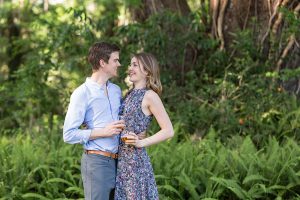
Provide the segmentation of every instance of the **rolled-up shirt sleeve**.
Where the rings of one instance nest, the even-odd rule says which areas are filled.
[[[63,138],[64,142],[71,144],[74,144],[79,143],[84,144],[88,142],[91,134],[91,129],[84,130],[80,129],[80,127],[84,121],[87,108],[87,101],[85,93],[83,90],[79,89],[75,90],[71,96],[69,105],[67,113],[65,119],[63,130]]]

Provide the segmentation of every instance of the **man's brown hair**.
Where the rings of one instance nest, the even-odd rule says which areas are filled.
[[[120,51],[120,49],[117,45],[108,43],[106,42],[97,42],[90,47],[88,57],[88,61],[92,66],[93,71],[97,71],[98,70],[100,66],[99,62],[101,59],[105,61],[107,63],[109,59],[112,52]]]

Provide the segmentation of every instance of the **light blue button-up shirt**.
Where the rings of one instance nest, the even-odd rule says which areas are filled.
[[[63,130],[63,138],[66,143],[74,144],[79,143],[83,144],[84,149],[89,150],[100,150],[115,153],[118,151],[119,136],[97,138],[99,139],[89,140],[89,138],[93,129],[104,128],[108,124],[114,121],[118,120],[118,116],[121,100],[122,95],[121,90],[118,86],[108,81],[106,86],[104,85],[102,86],[97,83],[89,78],[87,78],[85,82],[74,91],[71,96],[69,105],[67,113],[65,119]],[[84,123],[88,126],[86,130],[78,128]],[[105,95],[105,87],[107,87],[108,95]]]

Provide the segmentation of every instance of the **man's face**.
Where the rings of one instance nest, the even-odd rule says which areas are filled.
[[[121,65],[119,61],[119,53],[117,50],[116,52],[112,52],[109,59],[107,63],[105,61],[103,67],[103,71],[110,77],[114,77],[118,76],[118,69]]]

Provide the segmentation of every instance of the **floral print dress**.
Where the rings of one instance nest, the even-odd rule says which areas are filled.
[[[148,155],[145,148],[136,148],[132,146],[129,146],[120,141],[119,150],[119,156],[118,160],[117,173],[115,195],[115,200],[155,200],[159,199],[156,184],[154,177],[153,169]],[[121,106],[121,112],[120,114],[121,118],[125,120],[125,124],[126,126],[123,132],[127,131],[131,131],[137,134],[145,131],[149,126],[153,116],[146,116],[142,111],[142,101],[147,90],[145,89],[133,89],[128,93],[123,102]]]

